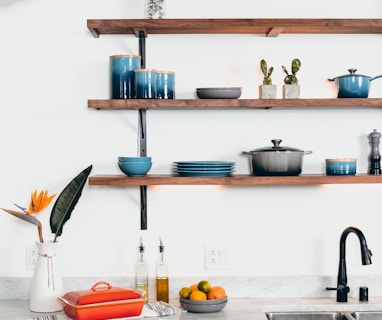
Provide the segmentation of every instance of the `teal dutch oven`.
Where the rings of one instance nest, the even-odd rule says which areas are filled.
[[[382,77],[382,75],[374,76],[376,77],[371,77],[363,75],[356,74],[357,69],[348,69],[350,74],[337,77],[327,80],[336,82],[338,89],[338,93],[337,98],[367,98],[369,94],[370,85],[371,81],[376,79]]]

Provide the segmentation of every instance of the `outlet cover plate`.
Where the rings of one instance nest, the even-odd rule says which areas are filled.
[[[37,246],[33,244],[34,245],[27,245],[26,248],[26,269],[29,270],[34,270],[35,267],[37,263],[38,253]]]
[[[226,250],[227,249],[222,246],[216,245],[206,245],[205,248],[205,270],[222,270],[227,268],[227,254]]]

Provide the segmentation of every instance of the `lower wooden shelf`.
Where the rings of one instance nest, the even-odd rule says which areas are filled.
[[[185,177],[174,175],[157,175],[153,174],[142,177],[130,177],[123,175],[98,175],[89,177],[89,185],[110,186],[118,186],[122,187],[129,186],[171,185],[216,185],[239,186],[272,185],[309,185],[332,184],[363,184],[382,183],[382,175],[378,175],[358,174],[354,176],[329,176],[321,174],[317,174],[293,176],[263,176],[241,175],[239,174],[226,177]]]

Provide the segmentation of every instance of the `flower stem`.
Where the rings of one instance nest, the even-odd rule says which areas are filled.
[[[39,239],[40,243],[44,243],[42,232],[42,225],[39,221],[38,226],[38,231]]]

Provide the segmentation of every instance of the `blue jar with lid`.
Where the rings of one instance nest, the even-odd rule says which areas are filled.
[[[134,70],[140,68],[141,64],[141,57],[136,55],[114,55],[110,57],[110,91],[111,99],[131,99],[135,97],[135,77]]]
[[[156,70],[150,69],[134,69],[135,75],[135,89],[136,93],[135,97],[138,99],[157,99],[157,74]]]
[[[160,99],[175,99],[175,72],[171,71],[158,71],[157,84],[157,98]]]

